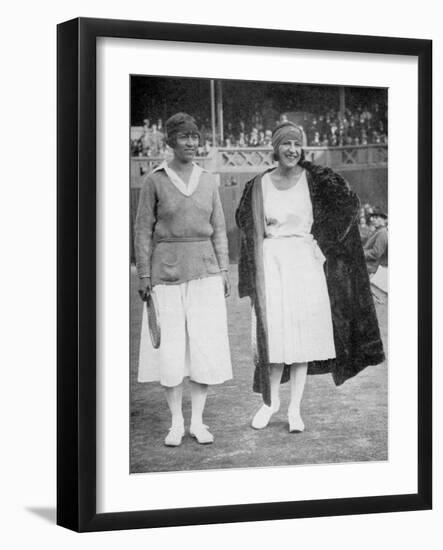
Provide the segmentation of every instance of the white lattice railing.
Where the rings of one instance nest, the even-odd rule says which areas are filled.
[[[308,160],[342,170],[358,167],[381,167],[387,165],[388,157],[388,150],[387,145],[378,145],[347,146],[337,147],[312,147],[306,148],[306,156]]]
[[[275,163],[272,157],[273,150],[270,148],[219,148],[217,154],[217,172],[228,171],[253,171],[265,169],[275,164]]]
[[[140,178],[149,173],[162,163],[165,159],[165,157],[131,157],[131,179],[132,183],[136,183]],[[215,157],[210,155],[203,157],[196,157],[194,160],[197,164],[209,171],[214,172],[216,171],[215,166]]]
[[[311,161],[334,168],[344,169],[359,166],[379,166],[386,165],[387,161],[387,145],[364,145],[362,146],[322,147],[307,147],[304,149],[307,160]],[[249,171],[259,171],[274,165],[271,148],[218,148],[216,172]]]
[[[304,149],[307,160],[342,171],[356,168],[387,167],[388,151],[387,145],[364,145],[362,146],[325,147],[308,147]],[[221,174],[226,173],[246,172],[257,173],[274,165],[271,148],[219,148],[212,151],[207,157],[196,157],[195,162],[207,170]],[[131,184],[137,186],[144,175],[152,170],[164,161],[164,157],[131,157]]]

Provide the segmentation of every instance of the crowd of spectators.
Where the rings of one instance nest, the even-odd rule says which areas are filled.
[[[305,132],[308,146],[315,147],[355,146],[373,144],[387,144],[387,118],[385,109],[381,109],[376,102],[370,108],[359,107],[353,111],[346,109],[343,115],[331,109],[319,114],[311,114],[305,113],[295,121],[302,125]],[[272,130],[264,125],[262,116],[258,110],[248,125],[240,120],[236,127],[233,123],[228,122],[225,128],[224,147],[270,147],[272,136]],[[275,124],[291,119],[291,114],[281,114]]]
[[[156,123],[151,124],[149,119],[145,119],[143,122],[143,126],[142,135],[137,139],[131,139],[131,156],[147,156],[154,157],[163,156],[166,150],[165,135],[163,131],[163,124],[162,119],[158,119]]]
[[[346,109],[343,118],[336,112],[331,110],[324,114],[313,117],[306,127],[307,140],[308,146],[353,146],[373,144],[387,144],[387,120],[386,111],[381,109],[377,103],[369,108],[359,108],[354,111]]]
[[[386,110],[376,103],[368,107],[358,107],[354,110],[346,109],[343,116],[340,112],[330,109],[324,112],[315,114],[305,113],[297,116],[297,122],[302,125],[306,135],[307,145],[311,147],[322,147],[355,146],[373,144],[387,144],[387,119]],[[225,125],[223,144],[217,144],[227,148],[256,147],[271,147],[272,129],[265,127],[262,115],[258,109],[248,122],[241,120],[235,123],[229,120]],[[167,152],[162,120],[158,119],[156,123],[151,124],[149,120],[145,118],[141,137],[131,140],[131,155],[137,156],[164,157]],[[198,156],[206,156],[212,148],[212,131],[209,120],[205,120],[201,127],[201,137]],[[292,118],[290,113],[280,115],[279,120],[275,120],[275,124]]]

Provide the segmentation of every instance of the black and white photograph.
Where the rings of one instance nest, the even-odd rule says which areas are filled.
[[[127,548],[233,550],[244,545],[261,550],[281,545],[316,550],[434,549],[441,537],[443,486],[438,480],[442,446],[441,354],[442,295],[439,291],[442,246],[443,165],[437,153],[442,150],[443,40],[438,4],[429,0],[404,8],[379,0],[359,6],[349,0],[306,3],[177,2],[26,2],[5,4],[2,40],[4,64],[2,94],[3,147],[2,244],[3,333],[2,348],[2,547],[13,550],[44,544],[46,549]]]
[[[389,92],[387,88],[265,81],[254,81],[131,74],[130,79],[130,176],[127,188],[130,195],[130,362],[130,474],[389,461],[388,338],[388,135]]]

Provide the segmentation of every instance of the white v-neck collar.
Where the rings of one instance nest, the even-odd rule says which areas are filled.
[[[157,171],[163,169],[166,173],[171,181],[176,187],[180,192],[186,196],[191,196],[194,192],[198,186],[200,179],[200,174],[204,171],[201,167],[194,163],[193,162],[193,167],[189,181],[187,185],[177,173],[172,169],[168,165],[165,160],[161,165],[157,167],[154,171]]]

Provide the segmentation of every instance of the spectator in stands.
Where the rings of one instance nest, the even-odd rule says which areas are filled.
[[[329,134],[331,137],[331,141],[334,136],[336,140],[337,139],[338,125],[334,122],[336,121],[331,121],[330,123],[329,130]]]
[[[369,365],[376,365],[385,359],[356,221],[359,205],[358,198],[341,176],[330,169],[306,162],[303,150],[304,136],[299,126],[286,121],[273,130],[272,141],[277,167],[257,176],[246,184],[236,215],[236,222],[241,231],[241,248],[239,266],[239,295],[251,298],[254,342],[254,390],[261,393],[264,402],[251,421],[254,429],[265,428],[280,405],[279,393],[280,383],[290,379],[290,402],[288,410],[289,432],[300,432],[304,430],[300,407],[309,366],[311,374],[331,372],[337,386]],[[327,260],[328,270],[323,269]]]
[[[370,216],[373,211],[373,207],[368,203],[365,203],[362,208],[364,212],[365,217],[368,224],[369,226],[371,223],[371,218]]]
[[[373,233],[368,238],[364,246],[364,254],[367,266],[368,272],[371,275],[375,274],[379,266],[387,267],[388,263],[388,243],[387,220],[387,214],[379,208],[375,208],[370,215],[372,224],[375,229]]]
[[[264,142],[264,146],[268,147],[272,145],[272,131],[268,129],[265,132]]]
[[[362,244],[363,245],[364,245],[373,231],[371,227],[368,226],[366,217],[364,213],[365,212],[361,213],[360,212],[359,225],[359,231]]]
[[[259,143],[258,131],[256,127],[253,127],[251,132],[248,145],[251,147],[256,147],[260,144]]]
[[[311,146],[317,147],[321,146],[320,139],[320,135],[318,131],[316,131],[312,139]]]
[[[149,123],[149,119],[145,119],[145,123],[143,129],[143,133],[140,139],[143,156],[149,156],[151,151],[151,140],[150,142],[151,131],[150,127],[146,125],[146,122]]]
[[[262,147],[265,145],[265,133],[262,129],[259,133],[258,144],[261,148]]]
[[[320,142],[320,145],[323,147],[329,147],[330,143],[327,134],[323,134],[322,138]]]
[[[207,139],[205,142],[205,153],[207,156],[210,152],[213,146],[212,141],[211,139]]]
[[[310,126],[308,127],[306,135],[308,144],[313,144],[316,134],[318,134],[317,121],[318,120],[314,117],[311,122]]]
[[[328,130],[327,124],[326,124],[324,115],[322,114],[320,114],[318,118],[318,131],[320,135],[324,135]]]
[[[131,155],[132,153],[132,156],[144,156],[143,145],[140,139],[136,140],[133,140]]]
[[[363,145],[367,145],[368,143],[367,139],[367,135],[366,130],[363,129],[361,132],[360,139],[360,144]]]
[[[245,138],[245,134],[244,132],[240,132],[239,136],[238,143],[237,142],[238,147],[247,147],[246,139]]]
[[[159,381],[164,388],[172,419],[171,427],[165,441],[166,446],[179,446],[185,433],[182,406],[183,381],[185,377],[190,377],[192,412],[190,434],[201,444],[213,443],[214,438],[202,420],[209,385],[221,383],[233,377],[232,373],[227,328],[225,297],[229,295],[228,262],[228,246],[223,211],[215,178],[193,162],[199,140],[199,131],[194,118],[184,113],[177,113],[166,122],[168,144],[173,152],[173,159],[163,163],[146,177],[140,196],[135,231],[135,245],[140,297],[146,301],[149,295],[157,304],[161,327],[161,342],[156,341],[156,349],[148,334],[148,315],[144,307],[139,357],[138,382]]]
[[[355,122],[354,118],[352,118],[349,123],[349,126],[346,131],[346,137],[350,137],[352,140],[356,138],[354,137],[357,137],[359,132],[359,129]]]
[[[163,133],[158,130],[157,124],[153,124],[148,139],[150,152],[151,156],[159,156],[163,150],[163,143],[164,137]]]

